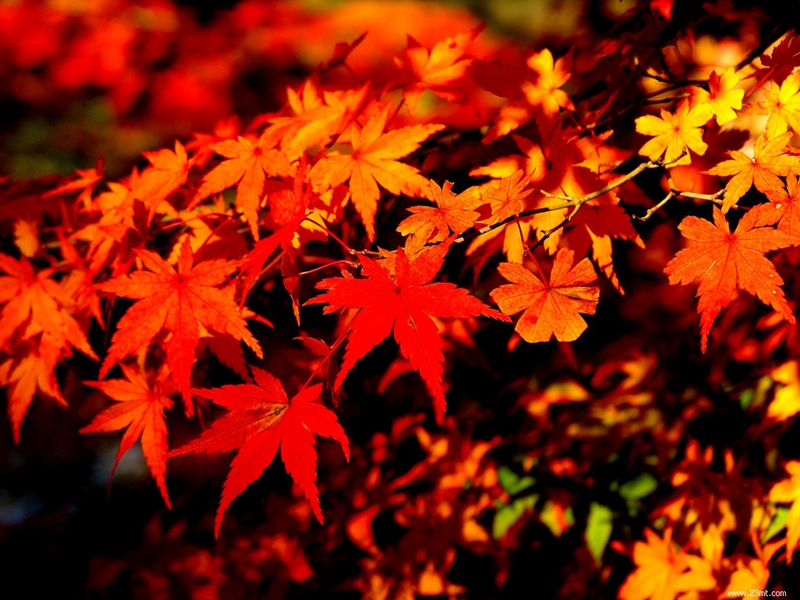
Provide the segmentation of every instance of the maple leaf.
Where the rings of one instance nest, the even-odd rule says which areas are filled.
[[[773,400],[770,404],[767,411],[767,416],[779,421],[783,421],[791,417],[800,411],[800,384],[798,381],[800,374],[798,371],[798,361],[794,360],[787,362],[772,370],[770,375],[774,382],[783,385],[776,389]]]
[[[789,33],[781,41],[773,50],[770,55],[762,55],[759,60],[763,66],[755,71],[750,77],[754,78],[758,81],[762,81],[767,78],[770,78],[777,83],[780,84],[792,73],[797,66],[800,66],[800,38]]]
[[[185,183],[191,165],[193,161],[188,159],[185,148],[180,142],[175,141],[174,151],[166,148],[142,154],[150,161],[152,166],[144,170],[131,189],[131,197],[142,200],[153,214],[160,203],[181,186]]]
[[[35,272],[30,262],[23,256],[19,261],[4,254],[0,254],[0,270],[8,275],[0,278],[0,304],[5,304],[0,315],[0,348],[5,348],[15,333],[25,325],[22,338],[27,339],[41,332],[45,332],[58,347],[66,349],[70,347],[77,349],[95,360],[100,360],[92,349],[81,327],[72,315],[75,309],[75,302],[59,284],[49,277],[55,270],[50,268]]]
[[[286,88],[289,106],[296,115],[275,117],[269,120],[281,134],[281,149],[290,159],[294,159],[310,148],[327,145],[332,137],[345,131],[362,110],[370,94],[370,87],[368,83],[356,90],[328,91],[321,92],[316,74],[305,81],[299,93],[290,88]]]
[[[716,583],[711,564],[699,556],[692,555],[676,549],[671,539],[672,530],[668,528],[663,539],[650,529],[645,529],[646,542],[638,542],[634,544],[633,559],[637,569],[629,575],[619,591],[619,599],[624,600],[673,600],[685,592],[710,590],[714,588]]]
[[[786,533],[787,563],[791,562],[793,553],[800,543],[800,500],[800,465],[800,461],[789,461],[784,465],[789,477],[775,484],[770,491],[769,498],[772,502],[791,503],[786,524],[787,534]]]
[[[740,80],[732,66],[720,76],[713,70],[708,81],[709,90],[697,87],[692,88],[695,104],[706,104],[720,126],[738,117],[736,111],[742,109],[742,102],[744,95],[744,90],[734,88]]]
[[[529,177],[531,186],[549,194],[579,198],[597,189],[600,183],[598,176],[579,163],[585,162],[589,149],[577,139],[570,135],[558,124],[553,130],[548,144],[536,144],[524,137],[513,135],[514,140],[524,156],[514,155],[499,158],[486,166],[477,168],[470,172],[471,176],[509,177],[521,168]],[[552,209],[534,215],[528,220],[518,220],[505,228],[506,236],[504,247],[510,262],[521,262],[524,252],[523,244],[532,224],[540,238],[548,231],[555,232],[545,241],[545,248],[552,254],[557,250],[562,231],[559,227],[571,208],[563,207],[565,200],[548,196],[537,192],[530,204],[534,207]],[[523,238],[519,234],[519,227],[523,227]]]
[[[361,217],[370,240],[375,239],[375,217],[380,193],[378,184],[394,194],[419,195],[428,183],[415,168],[395,160],[403,157],[418,149],[420,143],[445,126],[437,124],[410,126],[384,133],[389,112],[387,106],[378,111],[359,132],[354,126],[350,129],[353,154],[347,155],[332,153],[321,158],[311,170],[311,178],[318,192],[323,191],[341,184],[348,180],[353,204]]]
[[[678,106],[674,115],[662,108],[660,118],[652,115],[643,116],[636,119],[636,131],[642,135],[656,136],[645,143],[639,151],[640,155],[645,156],[654,161],[660,159],[664,154],[664,161],[671,166],[690,164],[691,158],[687,150],[691,150],[700,155],[704,154],[708,146],[702,139],[703,131],[700,127],[708,121],[711,115],[711,110],[707,105],[702,104],[690,109],[688,100],[684,100]]]
[[[234,116],[227,119],[221,120],[216,123],[212,134],[204,133],[193,133],[193,139],[186,144],[185,149],[194,152],[193,161],[194,166],[199,167],[203,167],[210,161],[214,154],[214,152],[211,146],[222,141],[236,139],[240,131],[239,116]]]
[[[572,58],[570,54],[555,60],[550,50],[546,48],[539,52],[531,54],[526,60],[528,70],[500,63],[490,64],[480,71],[479,81],[488,91],[511,98],[510,91],[516,88],[522,97],[513,99],[500,109],[483,141],[486,145],[535,118],[542,135],[548,135],[555,124],[561,109],[574,110],[574,106],[565,91],[559,89],[571,78]]]
[[[526,189],[531,180],[530,176],[525,176],[523,169],[519,169],[509,176],[493,180],[480,186],[480,192],[483,203],[489,204],[491,212],[491,218],[487,220],[487,224],[492,224],[502,222],[518,214],[525,209],[525,199],[533,193],[533,189]]]
[[[347,60],[349,56],[363,41],[366,37],[368,32],[364,32],[351,43],[341,42],[337,43],[334,49],[333,55],[330,60],[322,64],[318,68],[320,72],[328,71],[339,66],[346,66]]]
[[[491,296],[504,314],[511,315],[524,311],[514,329],[528,342],[546,342],[554,335],[558,341],[575,341],[588,326],[578,313],[594,315],[599,297],[599,288],[590,284],[596,281],[596,274],[589,260],[585,258],[573,267],[574,252],[567,248],[562,248],[557,253],[554,261],[549,284],[545,284],[539,277],[520,264],[502,263],[498,266],[499,272],[512,284],[500,286],[491,292]]]
[[[758,190],[764,193],[779,193],[784,185],[778,177],[788,175],[790,169],[800,170],[800,158],[782,153],[792,135],[790,131],[770,140],[762,134],[755,142],[753,159],[738,150],[730,152],[731,159],[722,162],[705,173],[720,176],[732,176],[725,187],[722,211],[727,212],[754,184]]]
[[[452,192],[452,183],[447,181],[441,189],[435,181],[431,180],[425,196],[436,203],[437,207],[414,206],[408,209],[414,214],[401,222],[396,230],[403,235],[409,235],[405,249],[408,255],[412,256],[427,243],[445,242],[451,231],[459,235],[472,227],[480,215],[475,209],[484,203],[478,187],[473,186],[457,195]]]
[[[774,138],[786,132],[790,126],[795,132],[800,131],[800,72],[791,75],[779,86],[773,82],[770,88],[763,91],[766,99],[758,103],[757,107],[752,110],[753,114],[769,115],[766,126],[765,133],[768,138]]]
[[[485,24],[481,24],[469,32],[460,34],[439,42],[430,51],[408,34],[408,47],[394,59],[398,67],[411,77],[411,82],[403,86],[403,96],[410,114],[413,113],[425,89],[429,90],[439,97],[452,103],[460,103],[465,100],[464,83],[472,59],[465,56],[468,47],[478,34],[485,29]]]
[[[713,210],[714,223],[692,216],[684,218],[679,227],[684,237],[689,240],[687,247],[679,252],[667,265],[664,270],[671,284],[688,284],[700,278],[698,311],[701,315],[701,351],[705,353],[710,329],[717,315],[734,299],[737,288],[745,290],[776,310],[790,323],[795,323],[795,318],[781,288],[783,281],[771,261],[763,257],[764,253],[794,245],[797,241],[781,231],[768,227],[756,227],[760,212],[752,209],[744,215],[733,234],[723,213],[714,205]]]
[[[485,316],[507,321],[511,320],[451,283],[429,283],[440,270],[445,255],[455,238],[450,238],[446,243],[424,249],[413,262],[409,262],[403,250],[398,248],[394,264],[394,275],[385,267],[366,256],[359,256],[365,278],[357,279],[350,276],[324,279],[316,285],[326,292],[309,300],[306,304],[329,304],[323,309],[326,315],[341,309],[359,309],[351,323],[343,363],[334,386],[338,389],[354,365],[377,345],[393,333],[402,354],[422,377],[433,399],[438,422],[442,422],[446,404],[442,383],[444,356],[442,349],[443,343],[432,317],[451,318],[456,317]]]
[[[235,339],[244,341],[259,357],[263,356],[259,344],[248,330],[245,321],[231,297],[218,287],[239,267],[240,262],[221,259],[205,261],[193,266],[193,256],[189,239],[186,237],[180,251],[177,271],[154,252],[137,249],[136,254],[148,271],[141,270],[98,285],[98,290],[137,300],[120,320],[107,355],[101,367],[99,378],[103,378],[118,361],[145,348],[160,331],[164,330],[172,334],[166,343],[167,364],[183,397],[187,415],[192,415],[193,409],[189,392],[192,367],[199,338],[199,323],[212,330],[232,335]]]
[[[800,179],[790,172],[786,177],[786,188],[781,187],[779,191],[769,190],[768,196],[770,203],[753,207],[760,210],[757,226],[778,224],[777,229],[794,238],[800,238]]]
[[[75,173],[76,177],[67,181],[48,191],[42,194],[42,198],[47,198],[76,192],[80,192],[78,196],[78,202],[89,208],[91,204],[91,197],[93,192],[96,187],[103,179],[105,175],[104,168],[104,164],[102,159],[98,159],[96,167],[91,169],[77,169]]]
[[[219,419],[196,440],[168,454],[170,458],[190,453],[238,451],[224,485],[220,504],[215,521],[215,536],[218,536],[224,513],[230,505],[252,482],[256,481],[272,462],[280,447],[282,460],[288,472],[310,502],[314,514],[321,524],[323,519],[316,482],[317,457],[314,434],[334,439],[339,442],[348,462],[350,458],[349,441],[334,412],[317,402],[323,385],[318,384],[302,389],[292,399],[288,398],[280,381],[270,374],[257,368],[252,368],[255,384],[229,385],[214,389],[192,389],[194,393],[232,411]]]
[[[255,144],[246,138],[240,136],[237,140],[226,140],[209,146],[214,151],[227,159],[218,165],[204,176],[202,184],[192,200],[192,206],[211,195],[222,191],[237,184],[236,207],[241,210],[250,226],[254,238],[258,241],[258,217],[257,212],[261,205],[264,185],[266,177],[293,176],[295,169],[281,150],[274,149],[279,139],[279,130],[275,128],[267,128]]]
[[[304,185],[309,166],[307,159],[303,154],[295,176],[292,190],[284,190],[270,195],[270,209],[274,220],[281,225],[273,234],[256,243],[252,251],[247,254],[242,269],[242,273],[245,277],[241,300],[242,307],[246,296],[260,274],[262,268],[274,251],[279,247],[290,248],[290,243],[306,216],[306,212],[311,198],[311,184]],[[299,308],[296,314],[299,322]]]
[[[152,390],[143,375],[131,365],[119,364],[127,380],[120,379],[97,382],[88,381],[84,383],[101,391],[118,403],[99,413],[90,424],[81,429],[80,433],[95,433],[112,432],[128,427],[121,441],[109,481],[110,484],[120,460],[140,438],[144,456],[167,507],[171,507],[166,485],[167,426],[163,412],[173,407],[173,401],[163,393],[160,384]]]
[[[617,291],[624,295],[624,291],[614,270],[613,257],[612,238],[629,240],[644,249],[644,243],[634,228],[627,212],[618,204],[619,200],[614,195],[606,194],[583,205],[571,222],[575,226],[567,235],[569,246],[578,256],[586,256],[591,245],[592,257],[595,263],[608,278]]]
[[[24,219],[18,219],[14,224],[14,242],[21,254],[27,258],[33,258],[40,249],[39,235],[37,221]]]
[[[66,407],[67,403],[60,390],[55,375],[56,366],[62,356],[62,346],[47,333],[43,332],[38,343],[29,342],[16,346],[13,356],[0,365],[0,386],[9,386],[8,399],[8,412],[11,423],[15,443],[19,444],[22,423],[34,397],[37,389],[52,398],[61,406]]]

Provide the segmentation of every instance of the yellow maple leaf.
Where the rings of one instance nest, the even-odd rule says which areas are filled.
[[[754,114],[769,115],[766,127],[766,135],[771,138],[785,133],[790,126],[795,132],[800,132],[800,71],[791,75],[779,86],[773,82],[770,89],[764,89],[766,100],[760,102],[753,110]]]
[[[703,155],[707,149],[707,145],[703,140],[703,131],[700,127],[706,123],[711,115],[711,109],[706,105],[699,105],[690,109],[688,101],[684,100],[679,104],[674,115],[662,108],[660,118],[652,115],[647,115],[636,119],[636,131],[644,135],[656,136],[644,144],[638,153],[653,160],[658,160],[663,154],[665,162],[673,166],[690,164],[691,160],[688,149],[699,155]]]
[[[726,597],[735,597],[735,592],[741,593],[744,590],[765,590],[769,579],[769,570],[762,560],[753,558],[745,560],[739,558],[736,564],[736,570],[732,573],[729,584],[725,591]]]
[[[622,600],[674,600],[679,594],[692,591],[706,591],[714,588],[716,584],[710,563],[699,556],[688,554],[676,548],[671,539],[672,530],[668,528],[663,539],[651,530],[645,529],[646,542],[636,542],[634,546],[633,558],[637,568],[626,580],[620,589],[618,597]]]
[[[708,85],[710,89],[693,88],[694,106],[706,104],[720,126],[738,117],[736,111],[742,109],[742,102],[744,95],[744,90],[734,88],[740,80],[736,74],[732,66],[720,76],[715,70],[710,74]]]
[[[792,135],[789,131],[774,139],[762,135],[756,140],[753,159],[738,150],[730,152],[731,159],[721,162],[705,173],[720,176],[733,176],[726,185],[722,209],[723,214],[754,185],[760,191],[766,194],[771,193],[780,194],[783,189],[783,183],[778,176],[787,176],[791,170],[795,171],[800,170],[800,158],[782,153]]]
[[[792,503],[788,516],[786,524],[787,533],[786,538],[786,551],[787,563],[791,562],[792,554],[800,542],[800,500],[800,465],[800,461],[791,461],[785,464],[785,468],[790,477],[775,484],[770,491],[769,498],[772,502]]]
[[[775,392],[775,396],[768,409],[767,416],[782,421],[787,419],[800,411],[800,383],[798,383],[798,361],[794,360],[787,362],[773,370],[772,375],[773,380],[784,385]]]

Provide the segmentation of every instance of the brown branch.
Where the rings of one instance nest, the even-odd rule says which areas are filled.
[[[632,218],[641,222],[647,221],[655,212],[666,204],[670,200],[676,196],[671,190],[664,199],[654,206],[649,209],[643,216],[632,215]]]
[[[469,235],[462,236],[456,239],[455,243],[460,243],[487,233],[519,219],[539,214],[575,207],[563,223],[555,227],[549,234],[545,233],[548,237],[567,223],[582,205],[620,187],[637,176],[644,171],[648,169],[668,166],[677,162],[684,156],[685,152],[672,161],[666,162],[661,160],[644,162],[640,164],[630,172],[604,187],[580,198],[574,198],[564,195],[552,194],[543,190],[538,191],[543,195],[552,199],[566,200],[564,204],[554,206],[538,208],[523,211],[504,220],[484,227]]]

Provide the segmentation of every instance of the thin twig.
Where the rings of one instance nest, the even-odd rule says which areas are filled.
[[[666,204],[670,200],[676,196],[671,190],[664,199],[654,206],[652,208],[648,209],[644,216],[640,216],[632,215],[632,218],[641,222],[647,221],[655,212]]]
[[[356,264],[346,259],[341,259],[343,260],[338,260],[327,263],[315,268],[305,271],[297,273],[299,277],[305,276],[336,265],[343,263],[347,264],[353,267],[357,266]]]
[[[352,256],[355,255],[355,251],[352,249],[342,240],[335,234],[328,229],[328,227],[323,224],[316,221],[309,216],[305,216],[303,220],[311,223],[319,227],[339,243],[346,252]]]
[[[684,87],[689,85],[704,86],[708,85],[708,80],[694,80],[690,79],[675,81],[646,72],[642,73],[642,77],[652,79],[661,83],[668,84],[675,87]]]

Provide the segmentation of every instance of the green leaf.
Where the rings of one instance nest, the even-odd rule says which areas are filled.
[[[510,468],[506,466],[501,466],[498,470],[498,479],[501,486],[511,497],[535,484],[535,478],[528,476],[519,476]]]
[[[532,512],[538,499],[538,493],[514,500],[511,504],[499,503],[495,515],[492,528],[492,534],[495,540],[502,538],[511,527],[527,512]]]
[[[586,543],[598,567],[600,566],[603,553],[608,542],[613,528],[613,515],[611,509],[595,502],[591,502],[590,509],[584,536]]]
[[[659,486],[657,481],[651,474],[645,473],[636,478],[625,483],[620,486],[619,491],[620,496],[629,502],[638,500],[652,493]]]
[[[785,507],[777,507],[775,515],[761,541],[765,542],[786,527],[789,513],[789,508]]]

